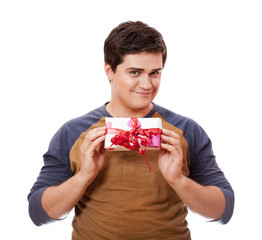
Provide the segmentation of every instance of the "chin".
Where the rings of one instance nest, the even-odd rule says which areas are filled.
[[[137,111],[145,110],[146,109],[150,107],[152,102],[153,101],[139,101],[139,102],[132,104],[132,108]]]

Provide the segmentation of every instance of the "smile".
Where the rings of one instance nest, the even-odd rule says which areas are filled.
[[[137,91],[133,91],[137,94],[143,96],[147,96],[152,94],[154,92],[152,91],[143,92]]]

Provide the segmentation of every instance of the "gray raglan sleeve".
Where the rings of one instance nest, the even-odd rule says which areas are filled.
[[[191,138],[190,143],[189,149],[190,153],[190,178],[200,184],[204,186],[216,186],[221,189],[224,194],[226,202],[226,206],[222,217],[217,221],[223,224],[228,223],[231,218],[233,214],[234,206],[234,192],[229,182],[226,178],[224,174],[217,164],[215,155],[213,154],[212,145],[211,141],[205,132],[200,126],[196,124],[192,134],[193,138]]]
[[[41,200],[44,192],[48,187],[52,186],[56,186],[62,183],[68,179],[73,175],[70,168],[69,152],[68,145],[68,133],[65,128],[61,128],[55,135],[52,139],[50,143],[49,148],[46,154],[44,154],[44,164],[37,179],[28,195],[29,209],[29,215],[34,224],[38,226],[55,220],[48,216],[42,206]]]

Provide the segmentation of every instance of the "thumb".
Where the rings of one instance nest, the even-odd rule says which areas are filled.
[[[100,145],[99,148],[99,152],[103,155],[105,155],[106,151],[105,147],[104,146],[104,142],[105,144],[104,140]]]
[[[168,151],[162,148],[159,150],[159,158],[160,158]]]

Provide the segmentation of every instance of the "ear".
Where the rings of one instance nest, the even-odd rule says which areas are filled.
[[[110,65],[107,63],[105,63],[104,68],[106,74],[110,82],[114,79],[113,78],[114,74],[112,69]]]

